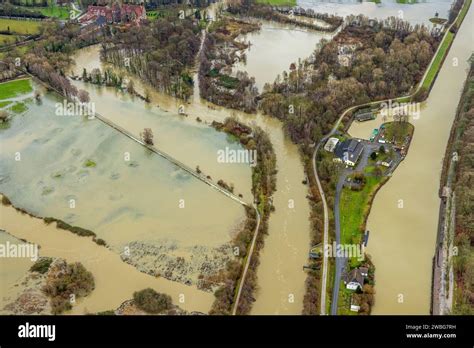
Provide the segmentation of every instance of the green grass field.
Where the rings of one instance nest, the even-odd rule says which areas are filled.
[[[29,8],[30,9],[39,12],[46,16],[56,18],[62,19],[66,20],[70,18],[70,11],[69,7],[64,7],[54,6],[55,5],[48,7],[41,7],[35,8],[37,7]]]
[[[17,114],[19,114],[25,112],[28,108],[25,103],[21,102],[17,102],[9,109],[13,112]]]
[[[382,182],[383,178],[376,178],[375,176],[367,175],[366,178],[366,183],[361,191],[353,191],[348,188],[344,188],[341,194],[340,208],[341,238],[341,244],[356,244],[360,243],[363,231],[361,229],[363,225],[373,197],[377,189]],[[370,172],[371,168],[367,167],[365,172]]]
[[[294,7],[297,5],[297,1],[295,0],[258,0],[255,2],[262,4],[266,4],[274,6],[287,6]]]
[[[9,30],[14,33],[22,35],[28,35],[39,34],[42,23],[38,21],[29,21],[21,20],[5,19],[1,18],[0,21],[0,31],[5,31]]]
[[[19,95],[31,92],[33,90],[32,88],[30,79],[23,79],[19,80],[15,80],[3,83],[0,83],[0,100],[11,98],[15,97]]]

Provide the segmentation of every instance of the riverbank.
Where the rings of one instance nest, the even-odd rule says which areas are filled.
[[[259,256],[264,244],[264,237],[268,232],[268,224],[270,212],[274,209],[272,202],[272,195],[276,188],[276,157],[271,143],[267,135],[258,127],[251,128],[233,119],[226,119],[223,123],[213,122],[213,126],[218,130],[223,131],[239,139],[240,143],[245,146],[247,151],[256,151],[256,164],[252,168],[252,192],[254,196],[255,213],[247,209],[248,221],[243,231],[238,234],[236,239],[242,241],[239,254],[241,258],[240,272],[229,272],[227,285],[216,292],[217,302],[222,302],[225,298],[222,293],[227,290],[227,298],[233,298],[232,302],[228,303],[229,312],[232,308],[232,314],[248,314],[252,307],[257,286],[257,268],[260,262]],[[255,229],[251,235],[252,227]],[[256,224],[252,222],[257,219]]]
[[[473,193],[468,180],[474,170],[470,158],[472,157],[474,121],[473,117],[474,71],[471,55],[471,66],[452,127],[444,158],[443,167],[440,184],[440,195],[441,199],[438,232],[435,255],[433,261],[432,315],[453,314],[473,314],[474,303],[471,301],[472,285],[469,281],[471,270],[474,266],[474,250],[471,245],[473,237],[470,227],[473,219],[472,212]]]

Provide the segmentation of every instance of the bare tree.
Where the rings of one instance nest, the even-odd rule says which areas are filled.
[[[153,145],[153,133],[151,129],[146,127],[142,133],[140,133],[141,137],[146,144],[149,145]]]
[[[78,91],[78,98],[81,103],[86,103],[90,101],[89,93],[86,91],[81,89],[81,90]]]

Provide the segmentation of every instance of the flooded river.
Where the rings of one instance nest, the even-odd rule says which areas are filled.
[[[127,115],[137,102],[121,104],[125,97],[114,95],[114,91],[103,89],[95,91],[93,87],[76,82],[91,93],[91,99],[101,100],[97,107],[98,111],[108,118],[137,134],[146,124],[157,128],[168,124],[179,125],[171,137],[164,134],[162,140],[158,137],[157,145],[188,165],[195,163],[205,164],[201,168],[215,177],[231,178],[239,193],[250,193],[250,172],[233,172],[234,168],[226,169],[225,165],[215,162],[215,156],[199,150],[201,146],[198,141],[207,141],[198,136],[196,141],[185,134],[191,134],[196,127],[202,127],[195,122],[196,116],[208,123],[214,120],[221,121],[230,116],[234,116],[244,122],[260,126],[270,137],[277,156],[277,190],[274,196],[273,203],[276,209],[270,218],[269,233],[265,240],[265,246],[261,254],[261,263],[258,270],[259,286],[252,314],[301,314],[306,274],[301,270],[307,259],[310,227],[309,220],[309,207],[306,197],[308,188],[301,183],[304,178],[304,171],[296,146],[284,136],[282,125],[278,120],[260,115],[250,115],[211,105],[196,96],[183,107],[188,117],[177,115],[181,102],[150,90],[152,108],[159,104],[161,111],[154,110],[154,113],[165,113],[159,117],[150,115],[143,108],[132,115]],[[282,26],[274,25],[264,25],[261,31],[245,38],[251,41],[252,46],[247,54],[247,65],[238,67],[248,71],[251,76],[255,76],[257,84],[261,87],[267,82],[271,82],[300,57],[305,58],[309,56],[322,38],[330,35],[296,29],[286,29]],[[91,68],[100,66],[98,47],[90,47],[78,53],[75,58],[77,75],[81,72],[83,67]],[[261,49],[265,42],[270,43],[272,49]],[[179,147],[186,147],[189,151],[181,153]],[[278,59],[274,56],[278,50]],[[192,129],[187,133],[186,128]]]
[[[13,118],[9,127],[0,132],[2,147],[0,155],[0,191],[8,196],[14,204],[40,216],[51,216],[93,231],[109,245],[111,249],[142,271],[162,276],[180,283],[194,285],[191,289],[197,293],[198,278],[203,269],[218,272],[233,255],[229,243],[236,229],[244,218],[244,210],[241,205],[215,190],[96,119],[92,120],[79,116],[58,116],[56,112],[59,99],[50,94],[45,94],[40,105],[28,101],[28,111]],[[213,146],[220,142],[234,146],[223,134],[207,129],[215,134],[214,142],[208,141]],[[11,223],[2,213],[0,227],[17,236],[4,227]],[[109,272],[110,279],[118,272]]]
[[[392,16],[401,18],[408,21],[413,24],[423,24],[431,26],[429,19],[434,17],[437,12],[440,18],[447,18],[452,0],[418,0],[408,1],[404,4],[394,0],[381,0],[379,4],[374,1],[346,0],[297,0],[297,5],[304,8],[310,8],[317,12],[323,13],[327,13],[345,17],[349,15],[355,15],[362,14],[371,18],[383,19]]]
[[[427,101],[422,105],[419,119],[411,120],[415,127],[414,137],[407,156],[384,187],[376,195],[368,221],[367,228],[371,231],[367,251],[372,255],[376,268],[376,299],[372,314],[429,314],[430,305],[432,258],[434,254],[440,201],[438,193],[442,163],[451,127],[467,73],[468,59],[472,53],[474,8],[472,6],[459,31]],[[371,131],[381,120],[364,123],[354,123],[349,131],[352,136],[368,137]]]

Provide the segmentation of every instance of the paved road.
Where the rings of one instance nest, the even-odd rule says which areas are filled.
[[[257,223],[252,241],[244,269],[241,279],[239,283],[238,291],[236,296],[232,310],[232,315],[236,315],[237,310],[240,299],[243,286],[244,285],[246,276],[249,266],[254,250],[259,230],[260,221],[261,219],[258,210],[254,204],[254,206],[257,216]]]
[[[335,200],[334,212],[335,230],[335,239],[337,246],[341,243],[340,220],[340,198],[345,181],[348,174],[350,174],[350,171],[346,170],[340,176],[336,187]],[[333,286],[331,308],[331,315],[337,315],[339,289],[346,262],[346,259],[343,257],[335,257],[335,281]]]

